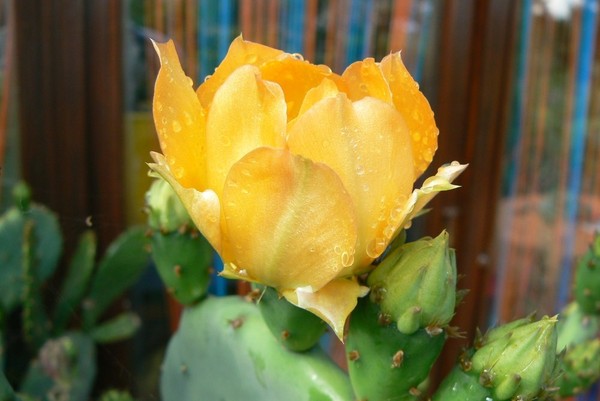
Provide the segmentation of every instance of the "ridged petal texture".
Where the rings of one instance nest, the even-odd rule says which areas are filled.
[[[429,165],[437,146],[437,130],[429,104],[402,63],[399,54],[389,55],[379,63],[369,59],[353,64],[340,76],[325,66],[312,64],[298,56],[238,38],[233,42],[222,64],[194,91],[191,79],[183,72],[173,43],[155,44],[161,63],[154,94],[153,112],[162,154],[153,153],[152,170],[172,185],[194,222],[225,261],[224,276],[267,284],[291,302],[318,315],[342,337],[345,320],[356,304],[357,298],[367,293],[355,277],[372,269],[372,261],[381,255],[396,236],[437,192],[454,188],[451,182],[466,167],[455,163],[442,168],[418,190],[413,190],[413,183]]]

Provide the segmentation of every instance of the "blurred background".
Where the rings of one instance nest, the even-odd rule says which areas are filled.
[[[597,0],[63,0],[0,0],[0,212],[10,204],[10,189],[21,178],[32,186],[34,199],[57,211],[65,238],[65,255],[71,253],[78,235],[91,223],[103,248],[127,226],[145,222],[144,193],[150,184],[147,174],[148,151],[158,149],[150,109],[158,61],[148,40],[175,40],[185,71],[198,85],[223,58],[232,39],[242,33],[244,38],[305,56],[310,62],[327,64],[340,74],[351,62],[371,56],[378,60],[390,52],[401,50],[404,61],[432,105],[440,131],[439,148],[427,177],[442,164],[456,160],[471,165],[458,181],[462,188],[436,197],[432,211],[416,223],[409,236],[435,235],[447,227],[457,252],[460,286],[471,290],[453,322],[468,334],[464,341],[455,340],[440,361],[440,373],[449,367],[475,330],[530,313],[555,314],[570,298],[570,284],[574,263],[600,228],[600,49]],[[140,399],[158,400],[155,382],[162,351],[169,335],[169,310],[160,281],[151,269],[116,308],[133,307],[140,311],[143,323],[142,333],[129,343],[102,348],[98,383],[132,389]],[[597,400],[596,393],[581,399]]]

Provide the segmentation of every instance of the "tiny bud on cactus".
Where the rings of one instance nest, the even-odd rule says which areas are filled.
[[[538,321],[524,324],[524,320],[510,323],[508,329],[502,326],[489,332],[484,340],[484,344],[471,357],[471,373],[480,375],[480,384],[490,389],[494,399],[505,400],[519,398],[525,400],[535,399],[539,392],[554,380],[557,336],[556,327],[557,317],[545,317]]]
[[[425,238],[402,245],[389,254],[369,276],[368,283],[371,288],[371,301],[379,303],[383,312],[390,315],[396,321],[399,331],[406,334],[415,333],[419,328],[430,327],[443,327],[447,325],[453,316],[456,302],[456,268],[454,250],[449,248],[449,237],[445,231],[435,238]]]
[[[148,209],[148,223],[151,228],[167,233],[176,231],[185,226],[194,226],[187,212],[174,191],[168,183],[161,179],[154,181],[146,195],[146,201]]]

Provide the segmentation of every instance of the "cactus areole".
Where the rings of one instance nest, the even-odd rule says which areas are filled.
[[[274,288],[290,302],[317,315],[330,325],[341,339],[347,317],[367,290],[355,277],[373,269],[372,262],[381,255],[396,236],[437,192],[455,188],[451,183],[466,167],[455,162],[442,167],[418,189],[413,190],[414,183],[429,165],[437,148],[438,131],[429,104],[404,66],[399,53],[390,54],[377,63],[371,58],[351,64],[340,76],[326,66],[311,64],[299,56],[247,41],[237,37],[216,72],[195,89],[192,80],[183,73],[173,42],[155,45],[161,64],[155,87],[153,113],[162,153],[153,153],[152,170],[174,188],[197,227],[220,255],[225,263],[223,276],[264,284]]]

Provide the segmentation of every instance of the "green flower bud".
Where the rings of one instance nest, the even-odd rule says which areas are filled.
[[[22,211],[28,211],[31,203],[31,190],[28,185],[24,182],[20,181],[14,186],[12,191],[13,201],[16,208]]]
[[[557,317],[545,317],[540,320],[532,323],[512,325],[512,331],[501,327],[488,333],[488,338],[473,355],[470,361],[471,374],[479,375],[479,382],[485,387],[490,389],[494,400],[532,400],[539,396],[540,392],[552,384],[555,379],[556,352],[557,334],[556,327]]]
[[[389,254],[369,276],[368,283],[371,288],[371,301],[380,304],[382,312],[391,316],[397,324],[398,330],[405,334],[412,334],[420,328],[438,329],[447,325],[453,316],[456,302],[456,267],[454,250],[449,248],[449,237],[447,232],[443,231],[438,237],[433,239],[428,237],[402,245]]]
[[[185,226],[193,227],[193,224],[187,212],[172,188],[167,182],[161,179],[158,179],[154,181],[146,195],[146,202],[148,210],[148,223],[150,227],[165,233],[176,231]]]

